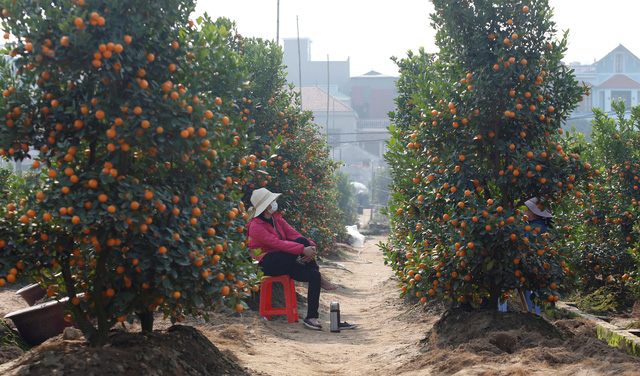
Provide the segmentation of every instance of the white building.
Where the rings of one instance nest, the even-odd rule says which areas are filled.
[[[576,79],[585,85],[591,87],[591,92],[580,105],[576,111],[575,115],[590,113],[593,108],[599,108],[606,112],[611,111],[611,100],[625,100],[627,108],[640,104],[640,59],[621,44],[601,59],[590,65],[575,63],[568,64],[575,72]]]

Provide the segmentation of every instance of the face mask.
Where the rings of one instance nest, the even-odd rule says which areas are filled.
[[[276,201],[272,202],[267,210],[268,213],[271,214],[272,214],[277,211],[278,207],[278,205]]]

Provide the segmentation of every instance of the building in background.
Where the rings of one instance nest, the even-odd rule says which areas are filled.
[[[619,45],[601,59],[592,64],[570,63],[569,67],[574,70],[575,78],[584,85],[590,87],[590,95],[585,97],[578,107],[572,114],[568,122],[567,127],[575,126],[578,131],[588,136],[591,132],[591,122],[593,118],[592,109],[599,108],[606,112],[611,112],[611,100],[625,100],[627,111],[632,106],[640,105],[640,59],[622,45]]]
[[[349,58],[345,61],[311,61],[311,41],[307,38],[284,39],[284,51],[283,62],[288,81],[294,84],[297,90],[301,89],[301,106],[303,110],[313,111],[316,123],[323,129],[332,148],[331,154],[333,159],[345,163],[340,169],[350,175],[350,180],[368,184],[377,170],[387,168],[383,155],[385,151],[386,142],[390,137],[387,130],[390,123],[387,113],[395,108],[394,101],[396,94],[395,82],[397,77],[388,76],[372,71],[359,76],[350,77],[350,65]]]
[[[287,76],[287,81],[294,84],[296,87],[305,86],[315,86],[335,88],[344,95],[349,96],[350,72],[350,62],[348,58],[346,61],[311,61],[311,40],[308,38],[284,38],[284,51],[283,62]],[[328,90],[332,94],[332,90]]]
[[[607,111],[611,111],[611,100],[625,100],[627,108],[640,104],[640,59],[621,44],[605,56],[591,65],[584,65],[577,63],[571,63],[570,67],[574,69],[577,80],[582,82],[591,87],[591,94],[588,99],[582,102],[576,113],[583,113],[588,112],[597,107]]]
[[[397,77],[389,76],[381,74],[375,71],[371,71],[363,75],[352,77],[350,82],[351,94],[351,105],[356,111],[358,115],[358,124],[357,122],[358,135],[357,139],[360,147],[368,152],[381,158],[386,150],[386,142],[389,138],[388,129],[390,122],[388,114],[395,109],[395,99],[397,95],[397,90],[395,84]]]
[[[348,98],[344,94],[335,96],[331,94],[321,87],[317,86],[303,86],[300,95],[303,110],[307,111],[312,111],[314,115],[314,120],[323,130],[329,144],[334,147],[346,144],[353,144],[356,140],[357,113],[340,98]],[[299,86],[293,90],[300,91]]]
[[[343,161],[344,165],[340,167],[340,170],[349,175],[351,181],[362,183],[366,185],[374,178],[379,169],[383,169],[386,165],[384,159],[379,156],[372,154],[355,144],[341,144],[331,150],[332,158],[337,161]]]

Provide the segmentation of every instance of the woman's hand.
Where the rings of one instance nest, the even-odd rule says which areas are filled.
[[[304,247],[302,254],[301,261],[306,263],[311,261],[315,258],[316,254],[316,247],[314,246],[310,246],[308,247]]]

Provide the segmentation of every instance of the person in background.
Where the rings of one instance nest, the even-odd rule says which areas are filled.
[[[249,222],[247,226],[247,234],[250,240],[248,244],[252,255],[265,275],[270,276],[288,275],[294,280],[308,283],[308,308],[307,315],[303,322],[306,327],[315,330],[321,330],[322,326],[318,321],[318,314],[320,289],[331,290],[338,289],[336,285],[323,278],[315,260],[316,254],[316,243],[304,237],[285,221],[277,211],[278,207],[277,200],[281,194],[271,192],[265,188],[260,188],[252,192]]]
[[[533,198],[526,201],[525,205],[522,209],[523,214],[526,216],[526,219],[532,227],[538,227],[541,229],[540,234],[548,233],[548,229],[552,224],[552,213],[541,204],[537,198]]]
[[[531,198],[524,203],[524,207],[521,208],[525,218],[531,226],[540,228],[539,234],[545,234],[552,225],[552,214],[549,210],[545,208],[541,201],[536,198]],[[524,291],[525,298],[529,311],[540,314],[540,307],[536,305],[533,305],[531,298],[531,293],[528,289]]]

